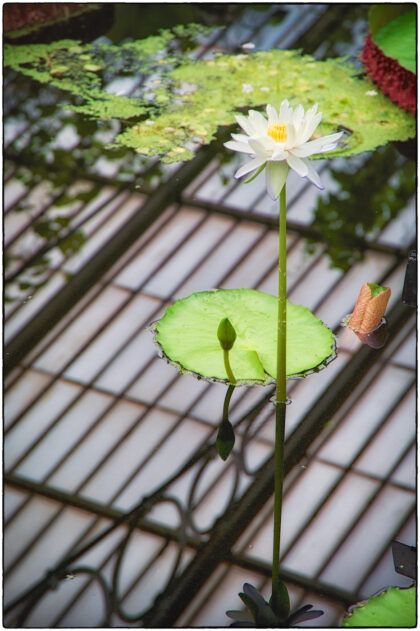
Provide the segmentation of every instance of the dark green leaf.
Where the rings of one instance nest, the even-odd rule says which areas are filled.
[[[397,60],[399,64],[408,70],[414,73],[416,72],[416,9],[413,8],[409,11],[403,13],[379,29],[372,39],[378,47],[379,46],[386,56]]]
[[[251,597],[240,591],[239,596],[244,603],[247,608],[251,613],[255,621],[258,613],[258,607]]]
[[[384,26],[398,16],[410,9],[410,5],[405,3],[398,4],[388,3],[382,4],[374,4],[369,8],[368,23],[370,32],[373,36]]]
[[[277,586],[273,585],[273,590],[272,595],[270,600],[270,604],[274,612],[279,619],[285,620],[288,618],[290,611],[290,601],[287,589],[285,585],[282,581],[279,581]]]

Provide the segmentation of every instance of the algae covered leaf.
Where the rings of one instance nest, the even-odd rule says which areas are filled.
[[[276,375],[277,297],[250,288],[213,290],[194,293],[168,307],[162,319],[153,325],[157,342],[168,359],[184,372],[189,372],[204,378],[226,381],[227,377],[224,365],[223,355],[217,335],[219,323],[224,318],[228,318],[234,327],[237,336],[233,347],[229,353],[232,370],[238,383],[255,383],[264,384],[274,382]],[[335,356],[335,341],[331,331],[305,307],[287,303],[287,377],[301,376],[324,365]]]

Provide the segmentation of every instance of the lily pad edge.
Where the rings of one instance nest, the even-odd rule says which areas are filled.
[[[215,377],[206,377],[194,371],[187,369],[179,362],[170,358],[165,352],[157,338],[158,333],[157,328],[160,318],[150,324],[147,328],[153,335],[153,342],[158,349],[159,358],[166,359],[167,363],[175,367],[181,374],[185,374],[193,376],[198,380],[202,380],[211,383],[222,383],[226,385],[230,385],[229,379],[222,379]],[[337,356],[337,338],[331,331],[333,339],[333,343],[331,347],[331,354],[316,366],[300,373],[287,375],[287,379],[292,379],[296,380],[303,379],[313,374],[318,373],[329,365]],[[272,385],[276,383],[276,379],[267,373],[265,373],[267,378],[263,381],[250,379],[246,380],[237,379],[236,386],[253,386],[257,385],[262,386]]]

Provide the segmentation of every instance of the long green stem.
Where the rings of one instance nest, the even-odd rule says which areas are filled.
[[[278,285],[278,318],[277,341],[277,368],[275,450],[274,491],[274,521],[272,578],[273,594],[277,593],[279,578],[280,543],[282,501],[282,492],[284,472],[284,446],[286,399],[286,293],[287,289],[286,268],[286,186],[285,184],[280,195],[279,220],[279,262]]]
[[[229,355],[229,351],[227,350],[223,350],[224,362],[225,369],[230,383],[232,384],[236,384],[236,379],[233,374],[230,364]]]

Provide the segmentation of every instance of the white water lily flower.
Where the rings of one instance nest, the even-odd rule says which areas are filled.
[[[319,188],[323,189],[320,178],[308,159],[310,155],[331,151],[336,147],[338,139],[342,136],[341,132],[310,140],[321,120],[323,113],[317,111],[317,104],[305,112],[302,105],[292,108],[286,99],[280,105],[279,113],[272,105],[267,105],[267,112],[268,120],[259,112],[252,110],[248,111],[248,117],[242,116],[236,116],[236,120],[246,134],[232,134],[232,140],[224,144],[228,149],[249,154],[254,158],[235,173],[235,178],[239,178],[258,169],[256,175],[266,167],[266,179],[267,191],[273,200],[278,198],[285,183],[289,168],[293,169],[300,177],[305,177]]]

